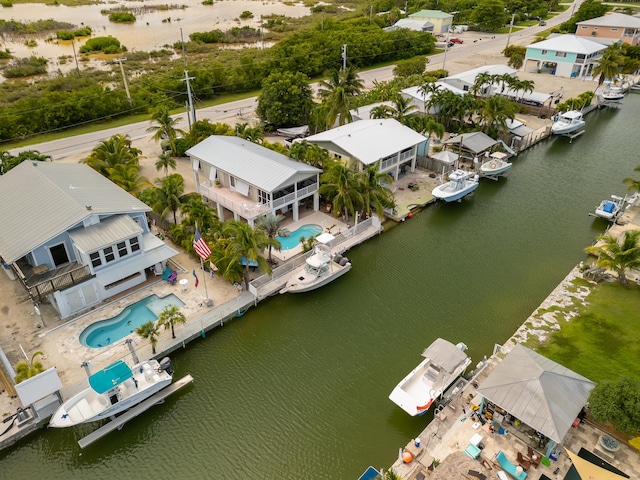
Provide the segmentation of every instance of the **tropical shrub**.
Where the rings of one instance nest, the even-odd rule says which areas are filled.
[[[137,20],[135,16],[129,12],[113,12],[109,14],[109,21],[116,23],[133,23]]]
[[[126,50],[127,47],[121,46],[120,41],[110,35],[106,37],[97,37],[90,39],[83,45],[79,49],[80,53],[91,53],[102,52],[106,54],[112,54],[119,53]]]
[[[6,68],[3,72],[3,75],[7,78],[17,78],[31,76],[33,75],[46,74],[47,70],[46,66],[48,62],[46,58],[33,56],[28,58],[22,58],[14,60],[11,65]]]

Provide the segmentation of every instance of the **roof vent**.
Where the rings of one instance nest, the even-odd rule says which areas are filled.
[[[38,164],[38,162],[37,161],[33,161],[32,164],[33,166],[37,166]]]
[[[90,205],[86,205],[86,209],[88,210],[92,210],[92,206]]]

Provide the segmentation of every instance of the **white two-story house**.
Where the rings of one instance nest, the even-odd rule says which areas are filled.
[[[161,274],[167,260],[178,253],[149,231],[146,213],[152,209],[86,165],[25,161],[0,178],[0,223],[2,230],[0,237],[0,255],[4,269],[10,278],[20,280],[34,302],[49,301],[57,310],[62,318],[78,313],[116,294],[144,282],[148,275]]]
[[[191,148],[186,153],[191,159],[195,180],[199,193],[210,203],[216,205],[218,217],[223,220],[232,215],[235,220],[244,219],[253,227],[257,218],[261,215],[292,212],[293,221],[298,221],[300,207],[306,204],[316,212],[319,208],[319,176],[322,170],[291,159],[279,153],[238,137],[213,135]]]
[[[419,148],[422,153],[428,143],[428,139],[394,119],[374,119],[356,121],[304,138],[307,142],[316,144],[326,149],[335,157],[345,161],[352,159],[359,161],[359,168],[370,165],[376,165],[380,173],[387,173],[396,181],[403,170],[414,172]]]

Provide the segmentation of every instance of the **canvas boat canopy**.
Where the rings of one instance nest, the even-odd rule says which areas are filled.
[[[133,373],[128,365],[124,361],[120,360],[99,371],[89,377],[89,384],[93,390],[100,394],[104,393],[128,379],[133,377]]]
[[[422,353],[423,357],[430,359],[432,363],[439,366],[449,373],[453,373],[455,369],[466,361],[467,355],[460,349],[450,342],[444,339],[438,338]]]

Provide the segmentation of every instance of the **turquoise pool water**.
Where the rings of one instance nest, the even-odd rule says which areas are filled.
[[[170,305],[175,305],[181,307],[185,305],[176,295],[171,294],[161,298],[154,294],[126,307],[120,314],[114,317],[96,322],[87,327],[80,335],[80,342],[85,346],[92,348],[100,348],[112,344],[134,332],[136,328],[150,320],[155,322],[163,309]]]
[[[276,236],[276,238],[281,244],[281,250],[289,250],[294,248],[300,244],[302,238],[306,238],[305,239],[319,235],[323,230],[321,226],[313,224],[308,224],[302,226],[296,230],[290,233],[290,236],[284,237]]]

